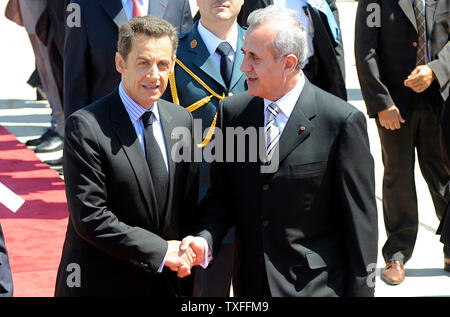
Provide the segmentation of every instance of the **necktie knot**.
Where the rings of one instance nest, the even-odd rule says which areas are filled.
[[[142,114],[141,118],[144,125],[144,127],[151,125],[152,125],[153,121],[153,119],[154,115],[152,111],[147,111]]]
[[[216,50],[222,57],[227,57],[232,48],[230,44],[228,42],[224,41],[220,43]]]
[[[275,117],[279,114],[281,110],[276,103],[271,103],[267,108],[268,114],[269,112],[269,117],[273,116],[274,117]]]

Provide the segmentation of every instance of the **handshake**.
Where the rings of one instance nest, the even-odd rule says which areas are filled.
[[[205,249],[206,245],[201,238],[190,236],[186,236],[182,241],[172,240],[168,241],[168,249],[164,266],[168,267],[173,271],[177,272],[177,276],[180,278],[183,278],[191,274],[191,268],[196,265],[199,265],[204,262],[205,258]]]

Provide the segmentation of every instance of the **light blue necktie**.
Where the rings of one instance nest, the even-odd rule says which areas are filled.
[[[315,8],[325,14],[327,18],[328,24],[332,33],[334,40],[336,43],[340,43],[340,32],[339,27],[335,18],[328,3],[324,0],[307,0],[307,3],[311,5],[314,9]]]

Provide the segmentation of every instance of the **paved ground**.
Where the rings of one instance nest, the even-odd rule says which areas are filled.
[[[40,136],[49,125],[50,115],[50,109],[45,101],[35,101],[36,92],[25,83],[34,68],[33,53],[24,29],[5,19],[3,15],[5,4],[4,0],[0,4],[0,36],[4,43],[8,43],[8,49],[0,50],[0,88],[0,124],[16,135],[20,142]],[[450,296],[450,274],[442,270],[443,264],[442,245],[434,233],[438,225],[428,189],[417,167],[416,172],[416,184],[418,196],[420,225],[414,255],[406,265],[406,277],[405,282],[398,286],[388,286],[379,279],[380,272],[384,265],[380,252],[377,266],[376,289],[376,296]],[[365,106],[362,100],[356,73],[353,49],[354,23],[357,2],[338,2],[340,13],[346,60],[347,86],[349,94],[349,101],[365,113]],[[376,186],[376,191],[379,215],[379,249],[381,249],[386,237],[382,218],[381,197],[382,165],[379,139],[373,120],[368,120],[368,129],[372,153],[375,160]],[[61,152],[47,154],[40,154],[39,158],[43,160],[58,158]]]

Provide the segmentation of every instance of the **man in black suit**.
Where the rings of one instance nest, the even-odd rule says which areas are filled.
[[[118,27],[136,14],[141,15],[148,14],[162,18],[173,24],[179,32],[186,32],[190,30],[193,23],[188,0],[164,0],[150,1],[122,0],[74,0],[70,3],[78,5],[79,11],[70,6],[68,10],[74,14],[79,12],[81,18],[78,25],[74,24],[77,19],[72,20],[70,13],[68,17],[70,23],[66,24],[66,33],[64,53],[64,110],[66,118],[72,113],[86,105],[91,103],[111,92],[120,83],[120,76],[114,69],[114,56],[117,47]],[[134,1],[138,4],[140,10],[135,10]]]
[[[227,137],[228,133],[224,133],[224,163],[217,161],[211,164],[211,186],[199,207],[203,218],[198,236],[183,239],[180,249],[191,246],[197,255],[197,263],[206,260],[201,256],[207,248],[212,254],[212,261],[220,248],[221,239],[231,225],[236,224],[236,268],[233,283],[236,296],[374,296],[373,282],[368,277],[377,261],[377,214],[374,190],[374,165],[370,151],[364,115],[351,105],[311,84],[301,71],[301,67],[306,58],[306,33],[289,10],[268,7],[256,11],[249,16],[249,26],[242,49],[245,56],[241,68],[248,78],[248,92],[226,98],[221,102],[218,125],[222,130],[234,128],[242,131],[263,130],[258,139],[240,145]],[[251,148],[256,144],[262,144],[264,155],[258,160],[249,159],[259,149]],[[248,159],[244,163],[235,159],[243,154]],[[234,160],[228,158],[230,148],[234,150]],[[179,274],[185,274],[180,267]]]
[[[188,266],[193,260],[188,253],[179,254],[179,238],[190,230],[196,204],[198,187],[197,164],[185,161],[177,162],[172,153],[190,153],[192,139],[176,142],[173,138],[175,128],[191,131],[193,123],[192,115],[183,108],[163,100],[158,100],[167,86],[168,78],[175,65],[175,54],[178,41],[176,30],[167,21],[151,16],[146,16],[133,19],[121,26],[119,33],[118,51],[116,55],[116,68],[121,75],[119,87],[103,98],[69,116],[66,123],[64,162],[66,190],[70,217],[56,284],[56,296],[176,296],[181,294],[180,284],[175,273],[169,271],[184,263]]]
[[[307,29],[308,45],[307,61],[302,71],[312,83],[320,88],[341,98],[347,101],[347,94],[345,84],[345,63],[342,39],[339,24],[339,15],[335,0],[289,0],[285,1],[273,0],[254,0],[250,1],[245,1],[237,21],[243,26],[247,26],[247,19],[250,13],[257,9],[266,7],[270,5],[283,6],[290,9],[294,9],[297,13],[301,24]]]
[[[441,116],[441,142],[443,158],[446,170],[450,176],[450,98],[448,98],[444,104],[443,109]],[[441,234],[441,242],[448,247],[450,247],[450,215],[449,217],[450,209],[450,203],[449,203],[446,210],[445,214],[438,229],[438,233]],[[444,258],[444,270],[450,272],[450,258]]]
[[[449,95],[450,51],[449,35],[450,31],[449,2],[445,0],[393,0],[387,1],[359,0],[355,28],[355,58],[362,94],[370,117],[375,118],[381,143],[384,168],[383,187],[383,208],[387,239],[382,251],[386,264],[382,277],[385,282],[392,285],[400,284],[404,279],[404,265],[412,255],[418,231],[418,211],[414,175],[416,149],[421,172],[429,188],[437,216],[441,219],[450,196],[449,176],[443,167],[439,137],[439,118],[443,102]],[[447,246],[444,250],[444,257],[450,258],[450,250]]]
[[[2,228],[0,223],[0,297],[13,297],[13,285],[12,274],[9,261],[8,253],[6,248],[5,241]]]

